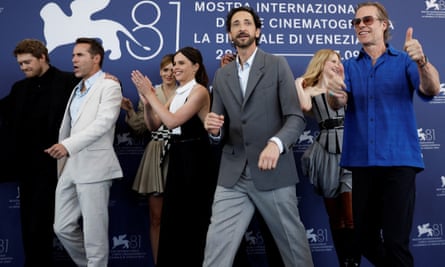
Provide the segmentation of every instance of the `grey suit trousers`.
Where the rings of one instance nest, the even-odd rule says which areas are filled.
[[[247,166],[241,178],[233,188],[228,188],[217,185],[212,210],[211,223],[208,230],[203,267],[231,267],[236,253],[236,252],[253,215],[256,206],[259,211],[262,215],[272,234],[279,249],[285,265],[289,267],[309,267],[313,266],[311,253],[307,239],[305,228],[300,219],[295,186],[290,186],[267,191],[260,191],[256,189],[251,177]]]
[[[70,176],[62,175],[58,182],[56,190],[55,213],[54,231],[68,253],[73,260],[78,266],[99,267],[106,267],[108,263],[109,248],[108,229],[109,218],[108,217],[108,207],[110,188],[112,184],[112,180],[107,180],[94,183],[87,183],[75,184]],[[82,229],[79,223],[79,218],[82,218]]]

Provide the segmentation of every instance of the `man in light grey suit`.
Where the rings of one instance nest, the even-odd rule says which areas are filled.
[[[274,238],[286,266],[297,267],[308,267],[313,266],[311,254],[304,226],[300,220],[295,186],[298,179],[292,146],[305,128],[305,121],[298,102],[293,75],[285,59],[268,54],[256,47],[260,36],[261,22],[257,14],[249,7],[242,6],[231,10],[227,16],[226,25],[230,38],[237,50],[237,58],[216,72],[213,84],[213,101],[212,112],[208,114],[205,120],[205,127],[213,140],[223,144],[218,183],[214,198],[211,221],[208,232],[203,266],[220,267],[232,266],[235,253],[246,230],[256,207],[262,215]]]
[[[113,147],[115,123],[119,115],[122,96],[119,83],[111,79],[105,79],[105,74],[101,69],[104,56],[104,50],[101,44],[94,39],[88,38],[78,38],[73,51],[72,59],[75,76],[83,79],[74,89],[67,106],[59,133],[59,143],[52,146],[45,151],[50,155],[58,160],[58,170],[59,178],[56,190],[55,216],[54,229],[57,236],[71,257],[78,266],[101,267],[107,266],[109,250],[108,231],[108,205],[110,189],[113,179],[122,177],[122,171]],[[82,227],[78,223],[82,217]]]

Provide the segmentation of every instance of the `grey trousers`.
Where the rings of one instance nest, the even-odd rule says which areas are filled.
[[[212,209],[211,223],[208,230],[205,250],[204,267],[231,267],[236,253],[236,252],[253,215],[256,206],[259,211],[262,215],[272,234],[279,249],[285,265],[289,267],[309,267],[313,266],[312,258],[304,226],[300,219],[295,186],[291,186],[268,191],[260,191],[256,189],[252,181],[247,167],[243,176],[233,188],[226,188],[221,186],[217,186]]]
[[[54,231],[62,244],[72,259],[78,266],[99,267],[104,267],[108,265],[109,246],[108,233],[108,207],[110,188],[112,184],[111,180],[93,183],[75,184],[70,177],[62,176],[59,180],[56,190],[55,213]],[[82,218],[82,229],[79,223],[79,218]]]

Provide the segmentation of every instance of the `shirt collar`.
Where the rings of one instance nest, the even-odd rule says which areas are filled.
[[[77,85],[76,88],[76,92],[77,94],[81,94],[80,91],[82,89],[82,85],[84,84],[86,88],[85,92],[81,93],[84,94],[86,94],[95,82],[104,72],[101,70],[100,70],[97,72],[89,78],[85,80],[81,80]]]
[[[193,88],[193,86],[197,83],[195,79],[192,79],[192,80],[188,82],[184,85],[177,88],[176,90],[176,94],[179,95],[183,94],[184,93]]]
[[[400,51],[396,50],[394,47],[389,44],[386,44],[386,49],[384,54],[387,54],[392,56],[396,56],[400,54]],[[355,60],[359,60],[361,58],[365,57],[369,57],[365,50],[361,47],[359,55],[355,58]]]
[[[258,48],[256,48],[254,52],[252,54],[246,61],[244,64],[245,66],[246,64],[249,68],[251,66],[257,52]],[[236,62],[237,64],[238,70],[241,66],[241,65],[239,61],[239,56],[238,54]]]
[[[104,71],[100,70],[97,72],[89,78],[84,81],[85,83],[85,85],[87,89],[88,90],[96,81],[103,73],[103,72]]]

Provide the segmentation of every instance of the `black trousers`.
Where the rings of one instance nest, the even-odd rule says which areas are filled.
[[[46,177],[31,176],[25,181],[19,181],[20,193],[20,205],[21,221],[22,237],[25,260],[24,267],[49,267],[54,266],[53,257],[53,243],[55,235],[53,230],[54,216],[55,190],[57,179],[56,177],[50,180]]]
[[[412,225],[415,202],[415,180],[417,169],[410,167],[405,167],[374,167],[356,168],[352,169],[353,181],[353,208],[355,228],[357,232],[358,240],[363,255],[374,265],[380,267],[410,267],[414,265],[413,258],[409,248],[410,234]]]

